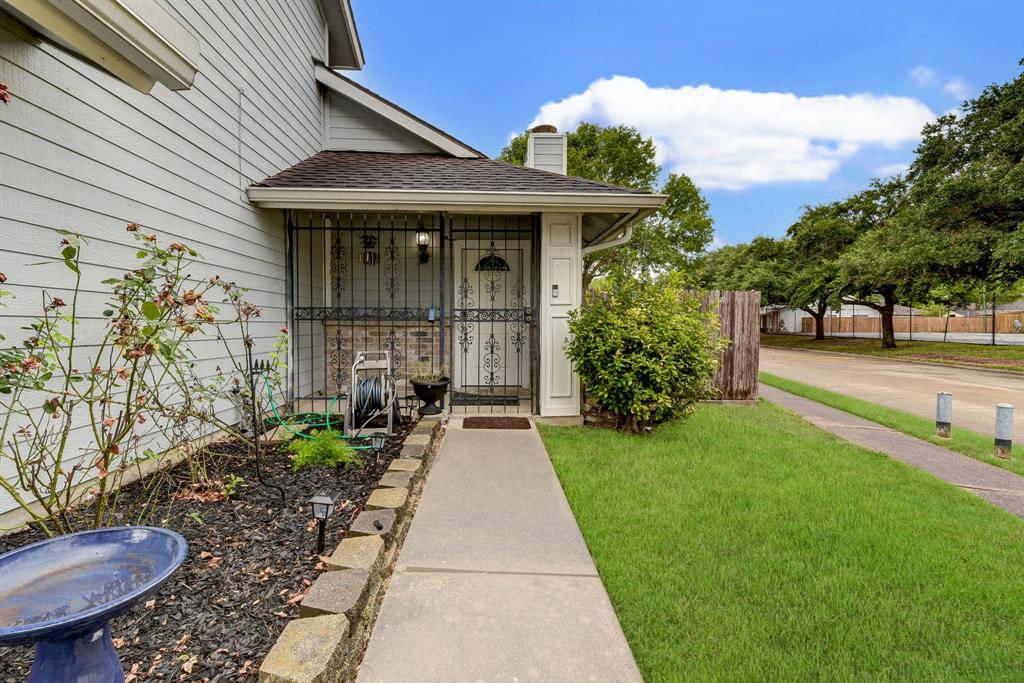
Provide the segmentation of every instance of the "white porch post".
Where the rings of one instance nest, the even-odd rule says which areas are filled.
[[[540,346],[540,415],[545,416],[576,416],[580,414],[580,382],[572,364],[566,356],[564,345],[569,336],[569,312],[582,304],[581,216],[577,214],[554,214],[546,213],[542,215],[541,234],[541,301],[539,326]]]

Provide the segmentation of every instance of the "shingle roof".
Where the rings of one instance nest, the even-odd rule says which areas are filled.
[[[331,188],[414,191],[509,192],[542,193],[649,194],[641,190],[600,183],[483,158],[461,158],[439,155],[336,151],[323,151],[258,183],[255,187]]]

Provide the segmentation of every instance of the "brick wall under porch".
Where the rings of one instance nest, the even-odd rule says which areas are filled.
[[[365,320],[361,321],[328,321],[324,323],[326,370],[325,386],[327,394],[347,392],[354,355],[360,351],[373,351],[386,350],[391,352],[392,365],[399,380],[406,380],[414,374],[437,371],[443,364],[440,354],[440,324],[418,321]],[[338,384],[340,378],[340,392]]]

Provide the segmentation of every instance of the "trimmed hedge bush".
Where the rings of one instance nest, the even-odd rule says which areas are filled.
[[[713,380],[723,343],[717,338],[718,320],[715,312],[701,312],[697,296],[685,290],[679,276],[619,278],[601,292],[592,293],[583,307],[571,314],[570,327],[573,336],[567,343],[566,350],[582,379],[588,399],[602,409],[615,415],[617,428],[634,433],[649,431],[656,424],[682,415],[697,401],[714,395]]]

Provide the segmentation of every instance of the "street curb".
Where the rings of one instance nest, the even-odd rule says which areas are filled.
[[[944,368],[951,368],[975,370],[982,372],[1021,379],[1024,379],[1024,372],[1018,372],[960,363],[944,363],[896,358],[888,358],[867,354],[859,354],[831,351],[764,345],[760,349],[770,349],[800,353],[859,358],[865,358],[871,360],[894,362]],[[1024,353],[1024,346],[1021,351]]]

